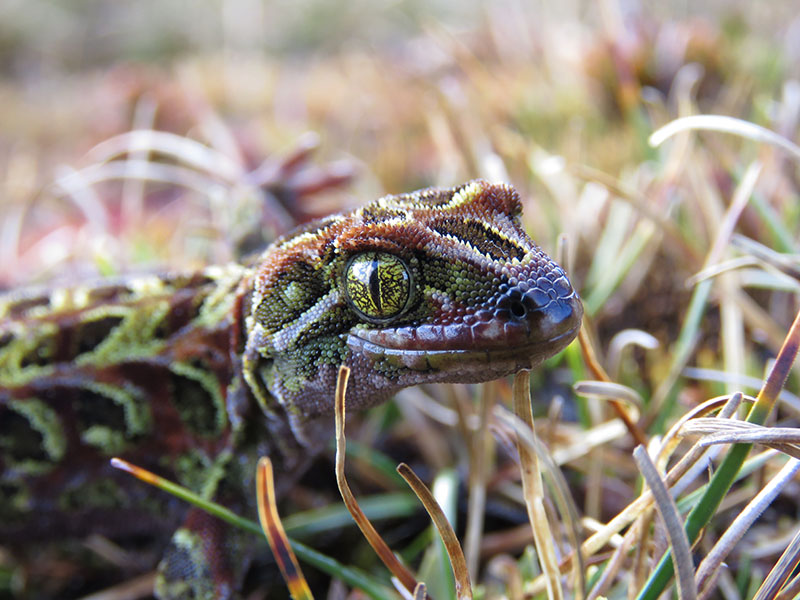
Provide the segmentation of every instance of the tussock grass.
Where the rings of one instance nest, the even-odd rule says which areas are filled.
[[[781,42],[790,21],[747,12],[710,14],[705,20],[641,10],[628,14],[613,0],[594,9],[526,7],[513,1],[472,11],[469,24],[409,11],[414,27],[396,28],[391,45],[360,38],[313,55],[288,49],[268,56],[257,35],[235,37],[238,51],[173,52],[164,64],[103,66],[103,77],[78,70],[54,80],[61,92],[56,113],[28,100],[20,81],[6,71],[0,109],[14,138],[0,146],[0,287],[80,275],[191,266],[239,258],[293,223],[388,193],[482,177],[512,181],[524,197],[526,227],[544,249],[560,255],[585,302],[586,318],[580,341],[530,375],[536,432],[511,414],[514,395],[510,384],[416,388],[348,424],[348,481],[361,507],[413,577],[404,583],[406,597],[444,597],[453,589],[447,555],[416,499],[393,470],[404,461],[426,482],[441,481],[439,502],[465,552],[461,576],[476,598],[655,598],[674,585],[685,598],[792,598],[798,594],[798,366],[790,366],[800,278],[798,177],[798,88],[791,47]],[[373,589],[374,597],[394,597],[388,572],[350,525],[339,499],[332,462],[323,459],[287,500],[286,533],[310,531],[314,548],[295,546],[313,593],[320,597],[338,585]],[[17,563],[0,545],[0,589],[20,598],[25,580],[57,573],[51,553],[34,565]],[[672,576],[673,555],[679,555],[680,586]],[[542,468],[543,484],[535,480],[534,455]],[[335,565],[325,555],[347,546]],[[237,32],[235,10],[225,29]]]

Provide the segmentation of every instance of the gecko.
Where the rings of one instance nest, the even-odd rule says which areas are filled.
[[[308,223],[275,241],[255,259],[239,264],[210,266],[193,273],[145,275],[38,290],[13,290],[0,299],[0,545],[23,550],[37,540],[101,534],[112,538],[151,532],[167,532],[154,592],[158,598],[234,598],[246,570],[246,541],[214,518],[136,482],[109,466],[109,458],[117,456],[170,478],[206,497],[245,511],[252,509],[256,460],[269,455],[286,487],[330,438],[337,372],[342,363],[351,369],[347,400],[349,410],[363,410],[386,400],[405,387],[434,382],[480,383],[533,367],[565,348],[577,336],[583,313],[581,301],[563,270],[532,241],[521,224],[522,200],[512,186],[476,180],[451,188],[433,188],[380,198],[349,213],[336,214]]]

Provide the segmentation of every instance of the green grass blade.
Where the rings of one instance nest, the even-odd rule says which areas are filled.
[[[145,481],[237,527],[254,534],[260,539],[265,539],[263,531],[258,523],[239,516],[223,506],[205,499],[188,489],[114,457],[111,461],[113,467],[124,470]],[[306,563],[312,565],[331,576],[339,579],[351,586],[359,589],[375,600],[398,600],[394,591],[357,569],[345,566],[333,559],[294,540],[290,540],[292,548],[298,557]]]

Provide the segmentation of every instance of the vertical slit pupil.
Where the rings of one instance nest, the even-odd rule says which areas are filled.
[[[370,294],[376,307],[378,314],[382,314],[383,310],[381,293],[380,270],[378,258],[373,257],[370,263],[369,270],[369,284]]]

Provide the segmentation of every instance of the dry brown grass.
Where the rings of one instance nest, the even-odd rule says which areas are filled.
[[[536,431],[547,486],[535,509],[549,524],[558,571],[541,576],[529,524],[516,444],[523,437],[510,417],[511,388],[503,381],[485,395],[464,387],[406,390],[394,407],[377,409],[350,426],[348,437],[374,449],[351,459],[349,480],[360,499],[384,491],[406,491],[391,469],[403,459],[425,478],[460,482],[460,490],[439,500],[462,541],[476,597],[583,597],[582,580],[590,597],[634,597],[669,544],[663,521],[648,501],[633,453],[635,428],[640,429],[656,471],[673,488],[677,518],[683,519],[733,438],[718,436],[750,434],[729,405],[727,419],[704,419],[743,393],[755,395],[798,310],[798,161],[791,153],[766,141],[728,133],[682,132],[653,149],[647,137],[675,118],[703,113],[727,115],[758,125],[791,142],[797,140],[800,105],[790,15],[773,21],[746,6],[709,8],[706,20],[644,8],[631,17],[612,1],[590,7],[530,8],[511,1],[469,9],[460,19],[408,10],[406,27],[369,26],[389,18],[366,9],[361,28],[341,16],[332,18],[328,46],[319,23],[308,23],[308,45],[272,47],[257,31],[283,38],[267,10],[249,30],[235,11],[227,16],[225,43],[199,39],[148,63],[96,59],[86,68],[69,52],[53,74],[25,78],[7,63],[0,86],[0,250],[0,283],[6,287],[64,277],[233,260],[266,232],[281,232],[292,222],[391,192],[482,177],[512,181],[525,198],[524,220],[531,234],[547,251],[560,254],[585,302],[587,331],[601,369],[588,368],[576,344],[532,375]],[[797,595],[798,478],[786,455],[795,456],[800,402],[794,371],[775,408],[741,474],[694,548],[700,595],[732,599]],[[436,599],[453,590],[426,520],[402,512],[379,527]],[[322,550],[349,543],[347,559],[379,579],[387,578],[382,566],[348,532],[323,526]],[[292,505],[310,509],[338,501],[332,481],[310,489],[307,481],[292,493]],[[291,150],[305,131],[317,131],[321,145],[315,164],[292,171]],[[11,589],[22,568],[0,553],[0,592]],[[348,178],[343,160],[359,173],[350,187],[317,188]],[[320,576],[311,583],[317,594],[337,585]],[[579,543],[583,549],[583,567],[570,559]],[[34,45],[23,35],[21,56]],[[203,11],[197,23],[213,23]]]

